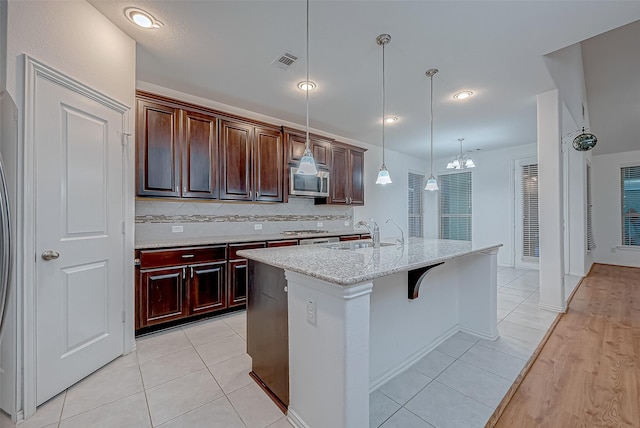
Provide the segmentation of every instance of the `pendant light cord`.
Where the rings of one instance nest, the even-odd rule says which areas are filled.
[[[309,88],[309,49],[309,0],[307,0],[306,5],[306,92],[306,132],[305,151],[309,150]]]
[[[433,176],[433,74],[430,77],[430,176]]]
[[[385,163],[385,124],[386,120],[385,113],[385,57],[385,41],[382,44],[382,144],[383,154],[382,165],[386,166]]]

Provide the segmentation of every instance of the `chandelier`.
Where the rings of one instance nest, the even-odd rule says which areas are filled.
[[[455,158],[451,159],[447,165],[447,169],[463,169],[476,167],[473,161],[468,154],[464,153],[462,145],[464,138],[457,139],[460,143],[460,152]]]

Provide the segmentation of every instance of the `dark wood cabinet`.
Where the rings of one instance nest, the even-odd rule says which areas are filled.
[[[247,269],[247,260],[236,255],[237,251],[261,248],[266,248],[266,242],[255,242],[251,243],[229,244],[228,273],[228,284],[227,288],[228,292],[228,307],[233,307],[246,304],[247,298],[247,288],[248,284]]]
[[[218,199],[218,146],[217,117],[183,110],[182,115],[183,134],[182,179],[182,191],[181,196],[185,198],[195,198]]]
[[[153,269],[140,272],[140,281],[139,288],[141,301],[147,303],[140,306],[141,326],[150,326],[178,319],[186,316],[188,311],[184,283],[184,269],[180,267],[175,268]]]
[[[283,128],[283,132],[285,140],[286,154],[286,163],[296,165],[302,157],[306,146],[306,132],[289,128]],[[326,169],[330,169],[331,154],[330,151],[333,140],[310,133],[310,149],[312,152],[317,166]]]
[[[326,201],[316,201],[319,203],[325,203],[337,205],[364,205],[364,149],[337,143],[334,143],[331,147],[331,168],[330,195]]]
[[[190,314],[196,314],[214,311],[219,309],[223,309],[227,306],[225,297],[226,280],[225,282],[226,261],[221,262],[189,266],[190,276],[189,284],[190,300]]]
[[[267,128],[255,127],[254,160],[254,188],[256,201],[282,202],[284,198],[284,170],[283,159],[284,153],[282,135],[280,131]]]
[[[221,120],[221,167],[222,173],[220,199],[229,200],[282,202],[284,192],[283,181],[283,142],[281,133],[277,130],[264,127],[256,127],[238,122]]]
[[[193,316],[218,311],[227,307],[226,254],[226,245],[216,245],[212,246],[192,247],[173,249],[145,250],[135,251],[138,265],[136,271],[136,330],[183,319]]]
[[[139,196],[157,196],[180,197],[180,143],[179,139],[180,119],[179,110],[161,103],[142,99],[137,99],[137,136],[136,140],[137,148],[137,192]]]
[[[248,201],[252,200],[252,173],[251,169],[252,161],[253,126],[231,121],[221,121],[221,139],[220,143],[221,159],[221,185],[220,198],[227,200],[239,200]]]
[[[155,196],[214,199],[218,198],[218,139],[217,124],[218,120],[215,116],[180,108],[167,101],[137,98],[137,178],[138,196]]]

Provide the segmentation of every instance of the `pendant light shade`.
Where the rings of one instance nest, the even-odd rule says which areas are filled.
[[[316,175],[318,173],[313,155],[310,149],[309,128],[309,96],[310,86],[307,86],[305,91],[306,99],[306,129],[305,150],[299,164],[296,174],[303,175]],[[309,0],[307,0],[306,5],[306,82],[309,82],[309,6]]]
[[[382,164],[379,170],[376,183],[383,185],[392,183],[388,170],[385,163],[385,124],[386,120],[385,113],[385,58],[384,51],[385,45],[389,43],[391,38],[389,34],[381,34],[375,39],[378,45],[382,46],[382,158],[383,156]]]
[[[428,69],[425,74],[430,78],[430,175],[425,186],[425,190],[431,191],[435,191],[439,190],[438,184],[436,179],[433,174],[433,76],[438,73],[438,69]]]

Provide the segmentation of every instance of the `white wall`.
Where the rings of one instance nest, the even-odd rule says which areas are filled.
[[[608,264],[636,267],[640,267],[640,249],[620,248],[621,242],[621,206],[620,167],[640,164],[640,150],[628,152],[593,156],[592,161],[592,187],[594,236],[596,243],[596,248],[593,254],[594,262]]]
[[[514,167],[516,160],[536,157],[536,144],[525,144],[497,150],[475,152],[471,155],[477,167],[467,171],[472,171],[472,239],[484,242],[498,242],[503,244],[498,253],[498,264],[502,266],[513,266],[515,254],[514,243],[514,188],[515,184]],[[438,238],[438,192],[427,192],[426,201],[425,227],[427,237]],[[447,173],[446,166],[448,159],[439,159],[434,162],[435,174]]]
[[[23,157],[22,150],[24,118],[23,112],[24,76],[24,53],[132,108],[129,118],[129,132],[134,132],[133,113],[135,94],[135,42],[107,19],[86,1],[29,1],[9,0],[7,4],[6,77],[7,91],[16,102],[19,112],[19,149],[12,159],[4,160],[18,165],[18,178],[22,173]],[[21,253],[23,235],[19,224],[16,256],[14,262],[17,273],[17,289],[22,290],[20,257],[33,257]],[[2,363],[16,365],[23,357],[14,349],[2,349]],[[21,402],[22,394],[22,382],[18,381],[18,402],[3,409],[15,416],[15,410],[30,404]],[[34,315],[18,313],[16,330],[10,333],[17,335],[20,344],[22,332],[21,319]],[[133,261],[133,233],[125,248],[125,256]],[[133,195],[132,191],[126,218],[133,223]],[[17,296],[16,306],[21,313],[22,305],[20,292]],[[23,197],[23,189],[18,183],[18,203]],[[129,179],[133,178],[133,161],[127,174]],[[132,262],[127,276],[133,278],[133,267]],[[133,280],[130,286],[129,295],[133,296]],[[133,341],[133,324],[128,334]],[[133,312],[133,302],[131,297],[129,314]],[[128,154],[131,162],[133,158],[133,147]],[[14,176],[12,186],[20,181]],[[12,361],[4,358],[8,352]],[[10,390],[11,386],[2,385]]]

